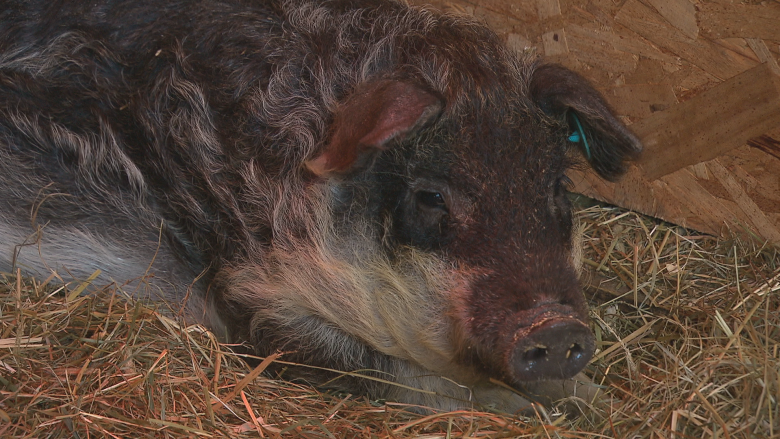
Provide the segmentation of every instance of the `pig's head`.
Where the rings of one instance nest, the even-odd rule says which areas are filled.
[[[594,338],[588,324],[588,311],[572,261],[572,209],[566,194],[566,169],[585,160],[603,177],[611,180],[623,173],[625,161],[640,152],[640,142],[617,120],[599,94],[578,75],[556,64],[534,67],[520,86],[485,92],[479,99],[466,100],[405,80],[378,80],[360,86],[337,110],[327,148],[306,164],[315,175],[332,182],[337,201],[333,210],[348,235],[356,217],[375,226],[382,250],[392,262],[415,257],[437,261],[439,284],[420,288],[445,290],[419,294],[438,304],[416,312],[433,315],[421,317],[397,316],[421,345],[430,344],[449,361],[442,365],[425,352],[400,354],[439,373],[451,374],[455,364],[516,383],[572,377],[584,368],[594,353]],[[396,270],[411,271],[408,263],[397,263]],[[433,323],[412,322],[430,318]],[[425,332],[436,333],[426,340]]]

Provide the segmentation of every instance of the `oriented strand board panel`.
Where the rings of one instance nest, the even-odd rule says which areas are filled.
[[[432,5],[449,11],[474,15],[498,31],[512,48],[521,52],[534,52],[579,72],[594,83],[625,122],[646,142],[646,153],[621,181],[612,185],[588,171],[571,171],[575,191],[700,231],[715,234],[742,233],[780,244],[780,33],[780,5],[777,1],[675,0],[409,0],[413,3]]]
[[[755,38],[780,41],[780,3],[774,2],[764,2],[767,4],[759,5],[725,4],[719,3],[705,3],[700,5],[698,14],[700,31],[711,39],[734,38]]]
[[[656,45],[669,51],[696,66],[720,80],[727,79],[743,71],[754,64],[752,60],[738,52],[728,49],[706,38],[691,38],[683,31],[673,26],[655,9],[636,0],[628,0],[620,10],[615,18],[618,23],[633,31]]]

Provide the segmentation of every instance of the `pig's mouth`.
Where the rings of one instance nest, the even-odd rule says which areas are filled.
[[[519,328],[514,335],[508,357],[508,368],[511,375],[515,380],[522,382],[571,378],[581,371],[591,359],[595,349],[595,339],[589,327],[578,318],[573,315],[562,314],[556,310],[548,310],[536,316],[530,325]]]

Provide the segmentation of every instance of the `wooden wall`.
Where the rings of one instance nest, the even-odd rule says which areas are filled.
[[[647,146],[642,158],[621,182],[610,185],[589,172],[571,172],[577,192],[711,234],[747,233],[780,245],[780,67],[780,5],[779,1],[677,0],[411,0],[418,4],[431,4],[439,8],[477,16],[493,27],[516,51],[532,51],[574,69],[595,83],[624,121],[629,124]]]

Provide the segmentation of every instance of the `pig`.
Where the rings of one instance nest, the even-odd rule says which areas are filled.
[[[94,0],[4,0],[0,18],[0,269],[47,277],[56,270],[63,281],[97,276],[93,282],[111,284],[134,297],[166,303],[188,321],[205,324],[224,341],[243,345],[257,357],[282,352],[285,360],[299,365],[285,368],[283,378],[307,380],[315,385],[436,410],[481,407],[515,413],[532,401],[559,398],[592,357],[595,343],[588,321],[588,310],[573,263],[572,208],[567,197],[567,169],[588,165],[608,181],[618,178],[642,147],[588,82],[567,68],[507,49],[498,36],[476,20],[387,0]]]

